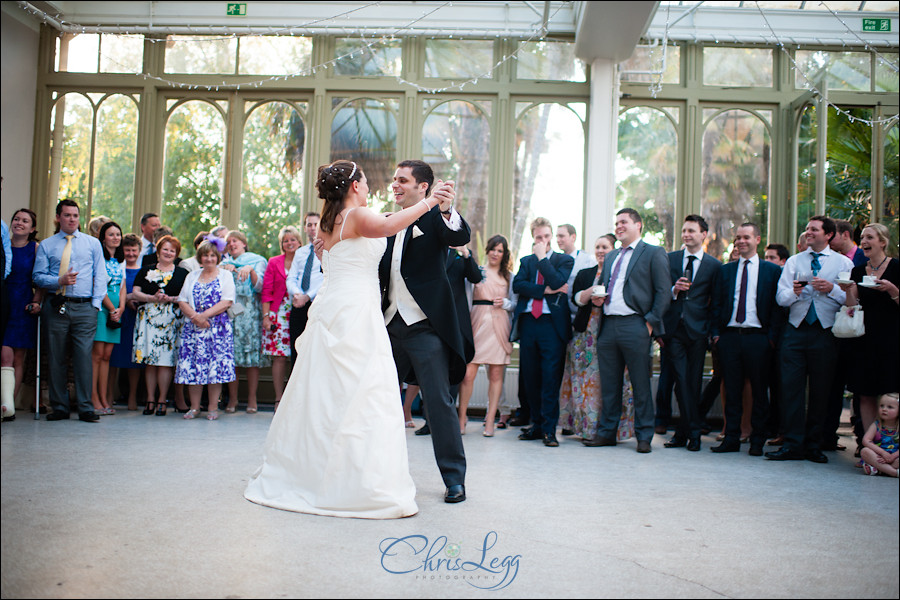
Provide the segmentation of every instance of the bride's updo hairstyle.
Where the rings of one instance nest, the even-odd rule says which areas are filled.
[[[361,170],[355,162],[344,160],[339,160],[327,165],[319,166],[316,185],[320,198],[324,201],[319,228],[325,232],[330,233],[334,230],[335,220],[344,208],[344,201],[353,181],[360,181],[363,175]]]

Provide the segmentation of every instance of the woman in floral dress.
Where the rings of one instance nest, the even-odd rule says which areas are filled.
[[[147,393],[147,406],[143,414],[148,415],[155,413],[159,416],[166,416],[166,398],[172,379],[177,358],[177,345],[182,315],[176,303],[188,273],[185,269],[175,266],[174,261],[181,249],[181,244],[175,237],[166,235],[156,243],[158,263],[142,268],[136,276],[132,294],[135,301],[142,303],[138,309],[135,327],[133,357],[134,363],[145,364],[145,377]],[[155,395],[158,387],[159,395]]]
[[[125,273],[123,264],[124,256],[122,245],[122,231],[118,224],[112,221],[108,221],[101,226],[98,236],[103,248],[106,270],[108,277],[107,294],[103,299],[100,311],[97,316],[97,325],[92,352],[92,403],[97,415],[113,415],[115,411],[108,395],[110,366],[110,360],[113,348],[121,339],[121,321],[125,307],[126,295],[121,291],[124,286]]]
[[[288,362],[291,356],[289,322],[292,305],[286,287],[286,280],[296,252],[302,243],[299,231],[294,226],[286,226],[280,232],[278,238],[283,254],[270,259],[266,268],[261,295],[263,320],[262,325],[262,335],[263,353],[271,358],[276,410],[283,394]]]
[[[184,419],[193,419],[199,416],[203,385],[208,385],[209,407],[208,420],[216,420],[218,416],[218,405],[222,384],[235,380],[233,331],[231,321],[225,311],[234,303],[235,289],[232,277],[229,273],[219,268],[221,256],[215,245],[207,241],[198,246],[197,257],[203,269],[189,273],[178,299],[179,305],[186,319],[182,332],[175,383],[188,385],[191,408],[185,415]]]
[[[232,273],[236,293],[235,306],[239,305],[244,309],[234,316],[233,326],[234,330],[235,367],[246,368],[248,389],[247,414],[257,413],[257,393],[260,367],[268,367],[271,359],[262,352],[262,319],[260,298],[267,262],[264,257],[247,251],[247,239],[240,231],[232,230],[226,236],[227,249],[230,256],[222,261],[221,269]],[[236,376],[229,386],[229,403],[225,410],[228,414],[235,412],[238,401],[238,380]]]
[[[576,331],[568,346],[562,384],[560,392],[560,417],[559,422],[563,435],[578,435],[585,439],[591,438],[596,432],[601,406],[599,363],[600,358],[596,353],[596,344],[601,308],[592,302],[592,287],[598,284],[606,254],[614,249],[615,237],[608,235],[599,237],[595,243],[595,255],[598,264],[579,272],[573,284],[573,299],[580,308],[576,316],[574,327]],[[630,379],[626,369],[623,387],[623,408],[617,434],[619,441],[634,436],[634,418],[633,395]]]

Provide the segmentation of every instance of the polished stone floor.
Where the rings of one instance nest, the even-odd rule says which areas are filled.
[[[481,422],[472,420],[464,437],[469,463],[466,503],[451,506],[442,502],[443,489],[428,438],[408,435],[411,472],[418,488],[419,515],[398,521],[339,519],[277,511],[250,503],[241,496],[249,475],[258,467],[271,413],[224,415],[217,422],[183,420],[174,412],[163,418],[122,411],[97,423],[35,421],[21,413],[16,421],[2,424],[2,554],[2,598],[170,597],[174,598],[321,597],[804,597],[895,598],[900,597],[898,480],[865,476],[853,466],[852,439],[845,437],[848,452],[830,452],[828,465],[801,462],[776,463],[742,454],[715,455],[708,451],[713,437],[705,437],[702,453],[663,448],[664,437],[656,436],[651,455],[637,455],[633,440],[612,448],[587,448],[568,437],[555,449],[516,439],[517,430],[500,431],[494,439],[481,437]]]

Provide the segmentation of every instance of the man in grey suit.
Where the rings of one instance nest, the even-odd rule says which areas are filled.
[[[597,433],[593,438],[582,442],[587,446],[615,446],[616,432],[621,415],[624,368],[628,367],[634,392],[635,420],[635,433],[638,453],[649,453],[654,432],[654,413],[651,389],[651,339],[664,334],[662,318],[671,301],[671,282],[667,257],[664,248],[647,244],[641,240],[642,219],[635,209],[625,208],[616,213],[615,234],[622,247],[606,256],[601,278],[608,295],[604,300],[596,351],[602,358],[599,369],[601,382],[602,410]]]
[[[660,344],[665,344],[671,360],[673,377],[679,390],[677,397],[680,415],[679,425],[674,436],[664,444],[666,448],[685,447],[690,451],[700,451],[700,438],[703,421],[699,412],[704,361],[709,344],[711,313],[711,299],[722,265],[720,261],[703,251],[703,245],[708,233],[708,225],[702,217],[697,215],[688,215],[685,219],[682,230],[683,249],[668,254],[670,276],[674,283],[672,290],[672,302],[664,317],[665,335]]]

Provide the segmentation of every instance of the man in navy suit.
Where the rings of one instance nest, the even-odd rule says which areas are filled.
[[[551,222],[544,218],[536,218],[531,225],[531,232],[534,240],[533,253],[521,259],[519,269],[513,280],[513,291],[520,296],[515,310],[511,340],[520,340],[520,369],[523,374],[524,390],[534,424],[518,437],[523,440],[543,439],[544,446],[555,447],[559,445],[555,434],[559,416],[559,393],[563,372],[566,345],[573,335],[567,294],[568,288],[567,281],[574,266],[574,259],[569,255],[553,252],[550,245],[553,234]]]
[[[704,424],[699,412],[704,361],[709,343],[711,297],[722,265],[720,261],[703,251],[703,245],[708,233],[708,225],[702,217],[697,215],[688,215],[685,219],[682,230],[683,250],[668,253],[671,280],[675,281],[672,290],[672,302],[664,317],[665,336],[660,343],[666,346],[676,386],[679,391],[677,395],[680,415],[679,425],[674,436],[664,445],[668,448],[685,447],[690,451],[699,451],[701,431]]]
[[[418,160],[408,160],[400,163],[394,174],[392,188],[396,203],[405,209],[419,203],[435,189],[435,194],[451,198],[433,208],[405,230],[389,238],[379,269],[385,319],[400,380],[419,384],[426,408],[435,456],[446,487],[445,502],[453,503],[465,501],[466,459],[450,385],[459,383],[465,374],[466,364],[465,350],[446,268],[449,246],[464,246],[470,239],[470,228],[452,206],[452,184],[435,183],[433,171],[428,164]]]
[[[741,421],[743,410],[742,396],[745,378],[749,379],[752,391],[751,440],[749,455],[762,457],[767,431],[768,408],[767,383],[769,358],[776,346],[784,319],[782,310],[776,301],[777,285],[782,270],[776,265],[760,259],[757,253],[761,238],[759,227],[753,223],[745,223],[738,227],[734,242],[740,258],[723,266],[713,298],[713,318],[712,335],[718,351],[725,391],[725,412],[726,424],[725,437],[719,445],[710,449],[717,453],[738,452],[740,448]]]
[[[642,219],[635,209],[625,208],[616,214],[615,235],[622,246],[606,256],[601,277],[609,296],[604,299],[596,352],[601,358],[599,362],[602,400],[602,410],[596,435],[591,439],[582,441],[587,446],[616,446],[616,433],[621,415],[624,368],[628,368],[634,391],[635,431],[638,453],[649,453],[654,432],[654,413],[651,389],[651,364],[650,350],[653,337],[660,337],[665,331],[662,319],[671,301],[671,281],[666,253],[663,248],[647,244],[641,240]]]

